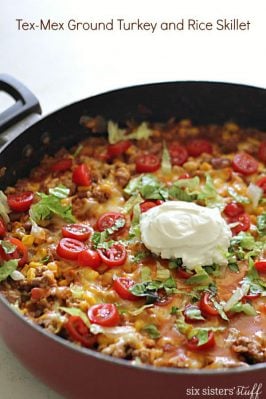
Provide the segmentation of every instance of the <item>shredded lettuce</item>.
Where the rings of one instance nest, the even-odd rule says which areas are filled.
[[[252,305],[248,303],[237,302],[237,303],[230,308],[230,312],[237,313],[243,313],[249,316],[254,316],[258,313],[256,311]]]
[[[130,133],[126,135],[126,129],[121,129],[118,124],[110,120],[107,125],[108,139],[108,140],[110,144],[114,144],[120,141],[132,139],[139,140],[143,139],[147,139],[152,135],[152,131],[148,126],[147,122],[142,122],[139,126]]]
[[[70,189],[62,185],[59,185],[59,186],[52,188],[49,189],[49,194],[61,199],[67,198],[69,196],[70,190]]]
[[[250,284],[246,283],[245,283],[240,287],[239,287],[235,290],[233,294],[226,303],[224,307],[224,311],[228,311],[244,297],[248,292],[250,288]]]
[[[200,266],[196,266],[195,269],[196,273],[185,281],[186,284],[191,285],[197,284],[198,285],[204,285],[210,282],[210,278],[208,273],[204,270],[204,268]]]
[[[201,320],[205,320],[205,319],[202,315],[201,310],[196,306],[188,306],[185,311],[186,315],[189,319],[194,320],[200,321]]]
[[[7,198],[3,191],[0,191],[0,215],[6,224],[7,223],[8,223],[10,219],[9,218],[10,209],[8,205]]]
[[[160,337],[160,333],[157,327],[153,324],[148,324],[150,325],[146,325],[143,329],[143,331],[147,332],[149,336],[153,339],[158,339]]]
[[[248,198],[237,193],[232,187],[228,187],[227,191],[228,191],[229,194],[236,202],[244,204],[249,204],[250,202],[249,198]]]
[[[167,174],[171,173],[172,167],[171,159],[167,146],[164,141],[163,145],[162,158],[161,165],[161,169],[163,174]]]
[[[49,190],[50,194],[49,195],[42,193],[36,193],[41,198],[40,201],[32,205],[30,209],[30,217],[37,223],[42,222],[40,221],[51,219],[55,214],[68,222],[75,222],[75,218],[72,214],[72,209],[71,205],[63,205],[61,201],[67,197],[69,193],[69,189],[68,189],[62,185]]]
[[[200,200],[204,202],[207,207],[214,207],[223,208],[224,206],[224,200],[218,193],[215,187],[212,179],[210,175],[206,173],[206,180],[205,184],[201,189],[200,193],[198,195],[198,200]]]
[[[18,260],[16,259],[11,259],[13,260],[6,261],[1,264],[0,269],[0,281],[2,281],[6,279],[8,277],[17,269],[18,265]]]
[[[16,245],[13,244],[9,241],[4,240],[0,240],[0,244],[5,253],[6,254],[10,254],[14,252],[17,248]]]
[[[78,308],[73,307],[67,308],[69,307],[60,307],[59,309],[65,312],[66,313],[70,314],[72,316],[79,316],[87,326],[89,329],[90,327],[90,322],[87,316],[83,311]]]
[[[263,213],[257,217],[257,228],[260,235],[262,236],[266,235],[266,212]]]

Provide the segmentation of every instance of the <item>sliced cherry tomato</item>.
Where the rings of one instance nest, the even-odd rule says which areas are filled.
[[[201,296],[200,302],[199,306],[202,312],[205,316],[215,316],[219,315],[219,313],[217,309],[214,306],[210,299],[210,293],[206,292],[203,292]]]
[[[173,142],[169,147],[169,151],[172,165],[176,165],[181,166],[186,162],[188,158],[188,154],[187,150],[183,145],[182,147],[179,143]]]
[[[89,348],[93,347],[97,340],[96,336],[91,334],[88,328],[82,319],[78,316],[70,316],[68,320],[65,324],[64,326],[72,339],[74,341],[78,342],[82,344],[82,346]]]
[[[264,273],[266,272],[266,259],[259,259],[261,260],[257,260],[254,264],[254,268],[255,267],[257,271]]]
[[[201,310],[198,305],[195,304],[195,305],[190,304],[186,306],[183,312],[184,317],[186,322],[191,323],[197,322],[204,321],[203,315],[201,314]],[[190,316],[194,313],[195,313],[201,318],[194,318]]]
[[[185,173],[181,175],[178,177],[178,180],[186,179],[190,179],[191,178],[189,174],[187,173]]]
[[[117,157],[124,153],[131,145],[132,144],[130,140],[125,140],[127,141],[121,141],[115,144],[109,144],[107,148],[107,154],[112,158]]]
[[[116,306],[114,304],[108,303],[102,303],[104,304],[99,304],[95,305],[90,308],[89,307],[88,314],[89,320],[93,323],[98,324],[102,326],[109,327],[115,326],[119,324],[120,318],[119,313]]]
[[[256,299],[260,297],[260,293],[259,292],[257,293],[249,293],[244,296],[241,301],[242,302],[244,302]]]
[[[196,157],[202,154],[203,153],[207,153],[212,154],[213,150],[212,144],[208,141],[204,139],[193,139],[188,143],[186,147],[189,155],[195,157]]]
[[[155,201],[148,200],[146,201],[145,201],[141,203],[140,204],[140,209],[142,213],[144,213],[150,209],[157,206],[162,204],[164,201],[157,200]]]
[[[101,259],[99,254],[97,251],[90,249],[85,249],[79,253],[78,256],[78,263],[80,266],[89,267],[96,269],[101,265]]]
[[[56,162],[51,166],[51,170],[54,172],[63,172],[69,170],[72,166],[73,161],[72,160],[71,158],[64,158]]]
[[[185,268],[181,266],[177,268],[176,273],[177,276],[184,279],[187,279],[193,276],[194,273],[185,269]]]
[[[83,224],[71,224],[64,226],[62,229],[62,234],[64,237],[73,238],[74,238],[80,241],[86,241],[90,236],[92,232],[92,228],[90,226]]]
[[[128,300],[133,301],[139,300],[139,297],[135,296],[134,294],[130,292],[129,288],[133,287],[135,283],[132,279],[124,277],[119,277],[115,279],[113,283],[113,287],[114,289],[121,298],[124,299]]]
[[[121,220],[125,221],[125,217],[123,214],[116,212],[107,212],[100,216],[98,220],[97,221],[97,229],[101,232],[109,228],[112,228],[115,224],[118,219],[123,219]],[[122,227],[116,230],[116,232],[121,230],[124,226],[122,226]]]
[[[157,297],[154,303],[155,305],[160,306],[166,306],[170,304],[173,301],[174,297],[173,295],[167,295],[165,289],[159,289],[157,292]]]
[[[85,247],[84,243],[73,238],[62,238],[59,242],[56,250],[58,255],[63,258],[70,260],[76,260],[78,257],[79,253],[85,249]]]
[[[6,227],[2,219],[0,217],[0,238],[4,238],[3,237],[6,233]]]
[[[249,230],[251,223],[249,215],[245,213],[241,214],[235,218],[232,218],[231,222],[236,222],[240,223],[231,229],[233,235],[236,235],[242,231],[246,231]]]
[[[37,287],[35,287],[31,289],[31,299],[35,300],[39,300],[46,297],[47,293],[47,290],[43,288]]]
[[[266,193],[266,176],[265,176],[261,178],[256,182],[256,185],[262,189],[265,195]]]
[[[232,163],[233,171],[241,173],[245,175],[250,175],[255,173],[258,169],[258,162],[254,157],[247,153],[244,152],[238,153],[234,156]]]
[[[231,218],[232,218],[236,217],[245,212],[245,210],[242,204],[234,202],[230,202],[232,203],[227,204],[224,210],[225,215]]]
[[[205,343],[201,345],[198,345],[199,340],[198,339],[196,336],[192,337],[191,339],[187,341],[187,348],[192,351],[198,351],[210,349],[214,347],[215,345],[215,340],[213,331],[209,331],[208,336],[208,341]]]
[[[158,156],[153,154],[145,154],[138,156],[135,161],[136,165],[136,172],[139,173],[145,173],[154,172],[160,168],[160,160]]]
[[[19,259],[18,264],[18,266],[22,267],[28,260],[28,252],[27,248],[19,239],[12,237],[8,237],[6,240],[11,242],[16,248],[12,253],[7,254],[5,253],[3,248],[1,246],[1,250],[0,255],[3,260],[7,261],[13,259]]]
[[[100,256],[103,263],[110,267],[114,267],[122,265],[125,263],[127,257],[127,253],[125,248],[123,244],[119,243],[114,243],[110,248],[106,249],[102,248],[97,250]]]
[[[260,145],[258,151],[258,157],[262,162],[266,162],[266,141],[263,141]]]
[[[33,201],[34,196],[33,192],[29,191],[24,191],[26,192],[22,192],[14,194],[10,194],[7,198],[8,204],[12,211],[17,212],[23,212],[27,211],[30,207]]]
[[[86,164],[85,165],[84,163],[77,166],[76,166],[73,172],[72,179],[75,184],[81,186],[89,186],[91,183],[91,178],[90,171]]]

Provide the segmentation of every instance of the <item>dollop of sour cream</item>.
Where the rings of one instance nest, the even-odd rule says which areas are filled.
[[[185,267],[192,270],[197,266],[209,265],[216,263],[220,265],[227,264],[226,254],[229,246],[232,234],[230,229],[221,215],[219,209],[203,207],[193,203],[178,201],[169,201],[152,208],[141,215],[140,222],[141,238],[144,244],[150,251],[164,259],[171,259],[182,258]]]

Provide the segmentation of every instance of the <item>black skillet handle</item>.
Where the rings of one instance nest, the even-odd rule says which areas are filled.
[[[32,92],[28,89],[21,83],[12,77],[6,74],[0,74],[0,90],[12,96],[16,102],[10,107],[1,113],[0,114],[0,133],[26,116],[30,114],[35,113],[41,114],[41,108],[38,100]]]

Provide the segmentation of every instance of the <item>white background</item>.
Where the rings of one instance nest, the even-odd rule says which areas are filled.
[[[129,85],[158,81],[183,80],[203,80],[235,82],[249,84],[266,88],[266,31],[264,1],[230,0],[215,1],[211,0],[167,0],[161,1],[135,0],[131,2],[124,0],[35,0],[0,0],[0,72],[9,73],[26,84],[39,98],[44,115],[64,105],[100,92]],[[138,17],[141,21],[154,22],[176,22],[183,18],[192,18],[205,21],[214,21],[218,18],[238,19],[251,22],[250,31],[161,32],[96,32],[79,32],[17,31],[16,18],[22,18],[29,22],[37,22],[41,19],[50,18],[58,22],[65,22],[72,18],[82,22],[108,21],[112,18],[122,18],[133,23]],[[0,373],[1,399],[54,399],[59,397],[37,381],[17,363],[4,344],[0,342]],[[0,109],[7,105],[6,97],[0,94]]]

